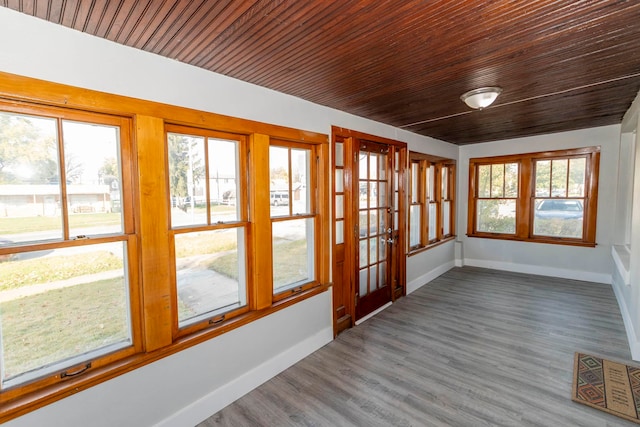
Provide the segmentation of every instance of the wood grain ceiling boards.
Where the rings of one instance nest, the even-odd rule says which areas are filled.
[[[640,88],[640,1],[462,0],[403,1],[259,0],[0,0],[0,5],[71,28],[325,105],[459,145],[619,123]],[[505,89],[494,105],[482,111],[472,111],[458,99],[466,90],[496,85]]]

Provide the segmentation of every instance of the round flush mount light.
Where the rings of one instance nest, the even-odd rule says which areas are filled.
[[[466,103],[470,108],[477,109],[482,109],[487,107],[493,103],[498,96],[502,92],[502,88],[498,87],[483,87],[476,89],[472,90],[465,93],[460,97],[462,101]]]

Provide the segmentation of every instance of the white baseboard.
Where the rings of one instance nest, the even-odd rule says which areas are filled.
[[[586,281],[607,284],[612,284],[612,275],[576,270],[551,267],[523,264],[487,260],[483,260],[464,258],[464,265],[485,268],[539,275]]]
[[[616,284],[612,282],[612,287],[614,291],[623,320],[631,354],[633,360],[640,361],[640,342],[637,337],[629,311],[624,298],[620,290]]]
[[[415,291],[424,285],[441,275],[448,271],[455,266],[455,261],[451,261],[437,267],[413,280],[407,284],[406,291],[407,295]]]
[[[174,414],[154,426],[158,427],[194,426],[262,384],[333,340],[333,328],[329,327],[308,338],[258,366],[223,386],[217,389]]]

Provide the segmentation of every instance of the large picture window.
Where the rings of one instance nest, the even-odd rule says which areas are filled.
[[[579,245],[595,245],[599,147],[588,148],[470,160],[470,187],[468,232],[469,236],[488,237]]]
[[[0,389],[4,391],[29,382],[68,377],[93,369],[111,360],[125,357],[133,352],[138,333],[132,319],[133,299],[131,291],[136,285],[129,267],[136,263],[134,228],[131,207],[131,170],[121,166],[131,162],[130,122],[123,118],[45,108],[27,107],[4,110],[0,103]]]
[[[410,175],[409,198],[410,202],[409,215],[409,253],[415,253],[455,237],[454,225],[455,221],[455,161],[414,152],[410,152]]]

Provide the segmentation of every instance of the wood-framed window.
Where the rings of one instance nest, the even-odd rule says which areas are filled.
[[[314,145],[284,141],[272,140],[269,149],[269,165],[270,191],[269,196],[272,240],[273,290],[275,301],[313,286],[317,283],[316,273],[317,265],[317,252],[316,237],[318,228],[317,201],[314,197],[317,185],[317,153]]]
[[[247,136],[169,124],[165,126],[167,142],[172,247],[174,260],[172,277],[175,284],[178,327],[186,333],[218,323],[248,311],[247,297],[248,285],[248,206],[246,202],[247,174],[241,174],[241,165],[247,165]]]
[[[410,151],[409,160],[410,164],[409,199],[410,203],[409,214],[409,254],[416,253],[455,237],[455,161]]]
[[[132,156],[131,120],[121,117],[25,104],[2,103],[0,107],[0,286],[0,332],[1,366],[0,392],[3,398],[10,398],[96,369],[141,351],[138,289],[137,258],[138,237],[133,218],[135,194],[133,176],[136,164]]]
[[[599,159],[600,147],[587,147],[577,149],[515,155],[470,160],[470,175],[468,236],[498,238],[574,245],[595,246]]]
[[[0,423],[228,332],[329,289],[329,147],[327,135],[251,121],[0,73],[0,406]],[[274,295],[271,223],[301,220],[313,222],[312,252],[308,252],[309,280]],[[296,182],[305,182],[308,209],[295,209],[284,216],[271,215],[269,155],[271,145],[290,150],[289,176],[300,175],[290,183],[290,197],[295,198]],[[189,287],[209,294],[190,301]],[[216,275],[216,280],[200,283],[200,275]],[[306,169],[300,167],[298,152],[305,152]]]

